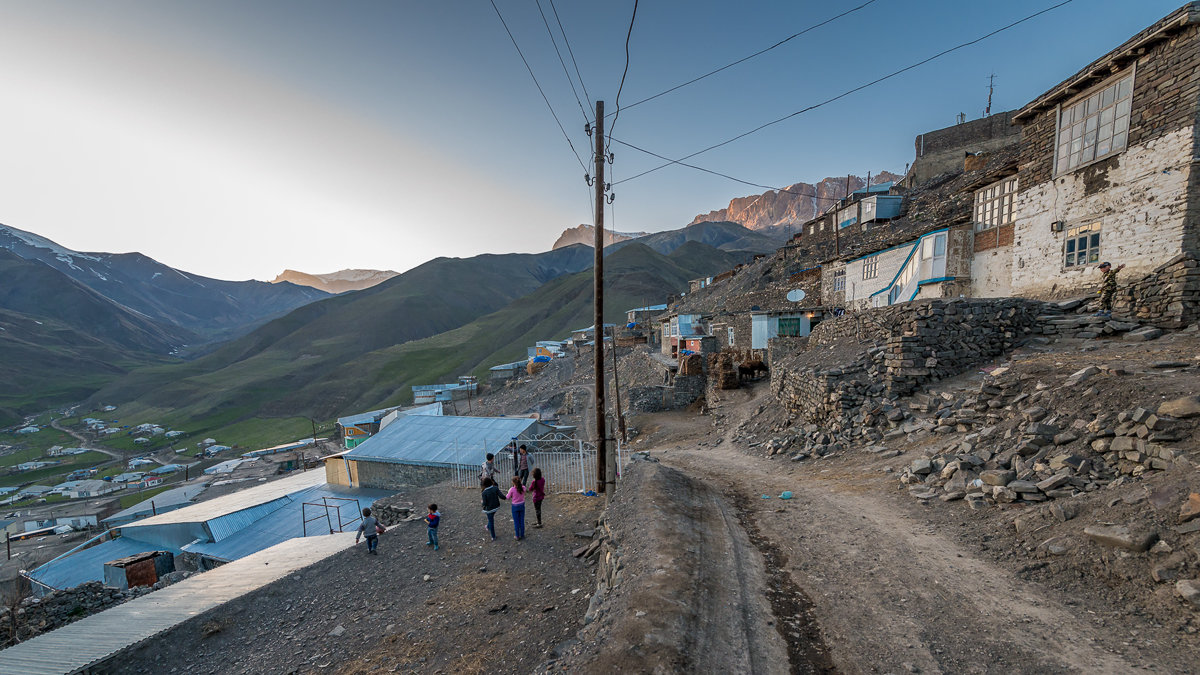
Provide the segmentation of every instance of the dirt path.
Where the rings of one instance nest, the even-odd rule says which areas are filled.
[[[1167,652],[1152,666],[1153,650],[1139,650],[1072,598],[1021,577],[965,547],[920,513],[921,507],[902,502],[878,472],[810,468],[749,456],[695,417],[672,412],[652,417],[658,427],[649,446],[661,461],[709,482],[741,509],[743,525],[757,536],[759,550],[786,570],[785,579],[774,578],[769,593],[795,595],[802,589],[813,600],[812,614],[830,648],[837,667],[846,672],[918,672],[973,673],[1048,672],[1124,673],[1147,669],[1188,670],[1179,653]],[[765,386],[730,397],[723,409],[732,419],[743,418],[764,401]],[[777,499],[783,490],[791,490],[793,500]],[[790,580],[796,589],[780,587]]]
[[[80,442],[80,447],[90,450],[100,452],[120,461],[124,461],[124,456],[116,451],[92,445],[89,440],[79,433],[71,429],[61,426],[57,420],[52,420],[49,425],[55,429],[61,431],[70,435]]]

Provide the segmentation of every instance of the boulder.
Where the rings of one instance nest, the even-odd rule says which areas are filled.
[[[1147,341],[1156,339],[1164,333],[1161,329],[1150,326],[1131,331],[1125,334],[1121,339],[1129,341]]]
[[[1180,418],[1188,418],[1200,415],[1200,395],[1192,395],[1163,402],[1158,409],[1157,414]]]
[[[1102,545],[1123,549],[1135,552],[1143,552],[1149,549],[1159,536],[1154,531],[1139,530],[1135,531],[1126,526],[1117,525],[1113,526],[1094,525],[1084,528],[1084,534],[1094,541]]]
[[[1180,596],[1194,608],[1200,609],[1200,580],[1194,579],[1178,580],[1175,585],[1176,591]]]
[[[1011,470],[1005,470],[993,469],[980,472],[980,478],[984,484],[1003,487],[1007,485],[1016,478],[1016,472]]]
[[[1200,493],[1191,493],[1181,507],[1180,514],[1180,523],[1187,522],[1199,516],[1200,516]]]

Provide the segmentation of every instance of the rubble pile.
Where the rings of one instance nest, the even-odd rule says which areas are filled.
[[[992,371],[998,375],[986,377],[973,395],[961,398],[948,394],[915,396],[910,408],[929,417],[912,421],[887,436],[893,438],[918,431],[966,434],[937,453],[912,460],[899,477],[917,499],[966,500],[974,507],[998,503],[1041,502],[1119,484],[1150,471],[1166,470],[1176,465],[1191,466],[1187,454],[1172,445],[1188,437],[1187,418],[1200,415],[1200,398],[1188,397],[1164,402],[1158,406],[1139,407],[1116,414],[1102,412],[1092,417],[1050,412],[1065,407],[1054,398],[1063,395],[1084,399],[1097,395],[1092,378],[1121,375],[1119,368],[1090,366],[1074,373],[1055,389],[1027,375],[1005,378],[1006,368]]]
[[[738,372],[734,364],[733,354],[729,350],[708,355],[708,366],[710,385],[720,390],[736,389],[740,386]]]
[[[42,597],[25,597],[16,607],[6,606],[0,607],[0,629],[3,633],[2,647],[20,642],[159,589],[191,576],[195,572],[177,571],[166,575],[153,585],[122,589],[106,586],[100,581],[88,582],[70,589],[53,591]]]

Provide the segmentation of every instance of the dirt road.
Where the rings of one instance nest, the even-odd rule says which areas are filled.
[[[57,420],[52,420],[49,425],[55,429],[61,431],[70,435],[80,442],[80,447],[90,450],[100,452],[120,461],[124,461],[124,457],[122,454],[112,450],[92,445],[89,440],[79,433],[71,429],[61,426]]]
[[[685,413],[666,413],[645,418],[642,423],[651,434],[644,443],[660,461],[716,486],[738,508],[742,524],[775,572],[765,592],[772,595],[801,593],[812,600],[814,618],[839,670],[846,672],[1041,673],[1075,672],[1124,673],[1143,671],[1187,672],[1195,667],[1195,644],[1143,617],[1129,616],[1094,597],[1067,594],[1026,579],[1016,570],[989,558],[986,545],[971,547],[968,524],[933,518],[927,508],[900,493],[879,467],[863,466],[867,459],[801,465],[747,455],[724,434],[713,431],[710,422]],[[731,418],[743,418],[767,399],[765,385],[730,396],[723,407]],[[973,516],[959,509],[947,517],[962,521]],[[790,501],[777,498],[786,489],[795,495]]]

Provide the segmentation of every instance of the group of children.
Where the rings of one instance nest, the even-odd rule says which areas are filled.
[[[540,468],[532,468],[532,483],[529,483],[530,463],[526,447],[522,444],[514,459],[516,473],[511,480],[512,486],[502,495],[495,479],[497,472],[494,465],[494,454],[486,454],[486,460],[480,469],[482,509],[487,519],[486,528],[494,542],[496,538],[494,518],[502,500],[510,501],[515,539],[520,541],[525,539],[525,514],[527,498],[532,500],[536,516],[535,528],[542,528],[542,505],[546,492],[546,482]],[[385,530],[369,507],[362,510],[363,519],[357,533],[355,543],[365,536],[368,554],[377,554],[378,538]],[[428,537],[427,546],[432,546],[435,551],[439,549],[438,531],[441,515],[436,504],[429,504],[427,514],[424,519],[427,525]]]

